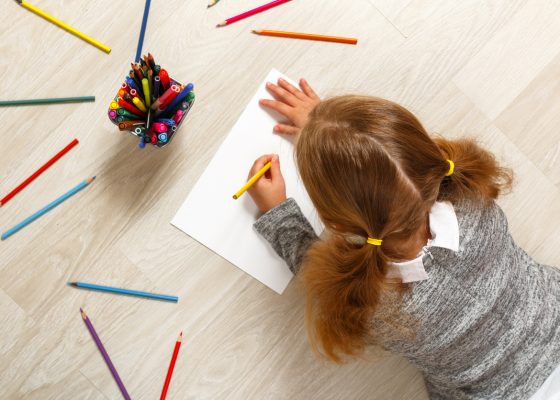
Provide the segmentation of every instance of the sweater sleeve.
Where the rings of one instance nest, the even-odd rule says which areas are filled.
[[[300,267],[304,255],[309,247],[318,237],[311,226],[294,199],[290,198],[285,201],[261,216],[253,225],[256,231],[270,243],[275,251],[288,265],[292,272],[297,273]]]

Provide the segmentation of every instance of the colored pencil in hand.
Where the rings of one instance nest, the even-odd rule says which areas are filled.
[[[83,319],[105,361],[111,372],[122,394],[125,399],[130,400],[130,397],[120,377],[109,356],[101,341],[92,324],[89,318],[85,312],[81,307],[80,312]]]
[[[69,32],[92,45],[107,53],[111,52],[111,48],[103,44],[89,36],[77,30],[71,26],[56,18],[52,16],[38,8],[22,0],[16,0],[20,5],[32,12],[40,16],[50,22]]]
[[[75,97],[53,98],[36,99],[14,100],[6,100],[0,101],[0,106],[11,106],[34,105],[38,105],[57,104],[66,103],[87,102],[91,102],[95,101],[95,96],[82,96],[80,97]]]
[[[30,183],[58,160],[71,149],[78,144],[78,140],[74,139],[64,148],[60,151],[42,166],[35,172],[9,193],[4,197],[0,201],[0,207],[2,206],[18,193]]]
[[[233,199],[237,199],[248,189],[259,179],[269,170],[271,166],[271,162],[268,162],[252,177],[248,180],[246,184],[237,192],[233,195]]]
[[[233,23],[251,16],[269,9],[281,5],[291,0],[276,0],[271,2],[255,8],[243,13],[233,17],[227,19],[217,24],[217,27],[221,27]]]
[[[118,288],[107,286],[92,284],[81,282],[69,282],[69,285],[79,288],[88,289],[106,292],[128,295],[146,298],[176,302],[178,301],[178,297],[174,296],[164,295],[160,294],[156,294],[145,292],[133,290]]]
[[[330,36],[315,34],[296,32],[281,31],[271,30],[252,30],[253,33],[261,35],[281,37],[290,38],[294,38],[311,40],[322,41],[335,42],[349,44],[357,44],[358,39],[354,38],[339,37],[335,36]]]
[[[151,1],[152,0],[146,0],[141,27],[139,37],[136,54],[135,59],[136,64],[140,61],[142,50],[145,33],[149,12]]]
[[[173,353],[168,370],[162,391],[160,398],[160,400],[165,400],[173,372],[174,368],[177,358],[182,341],[182,331],[176,341]]]
[[[11,236],[23,228],[63,202],[90,184],[96,178],[94,177],[86,180],[82,182],[72,189],[44,207],[12,228],[2,234],[0,238],[2,240],[4,240]]]

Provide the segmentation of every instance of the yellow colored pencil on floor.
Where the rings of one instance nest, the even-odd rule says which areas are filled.
[[[16,0],[20,5],[32,12],[40,16],[50,22],[78,37],[94,46],[107,53],[111,52],[111,48],[103,44],[89,36],[77,30],[71,26],[36,7],[22,0]]]

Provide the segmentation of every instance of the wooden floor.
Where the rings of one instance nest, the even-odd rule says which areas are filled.
[[[72,199],[0,245],[0,399],[120,399],[120,393],[80,317],[79,306],[87,310],[133,399],[158,399],[176,336],[183,330],[184,340],[168,397],[175,399],[427,399],[421,375],[403,359],[389,355],[374,363],[364,360],[340,367],[318,361],[310,351],[303,326],[303,298],[295,283],[281,297],[168,224],[267,72],[274,67],[295,79],[305,76],[323,96],[356,93],[381,96],[400,102],[417,114],[430,132],[451,136],[474,135],[516,170],[515,191],[501,200],[516,240],[540,262],[560,266],[560,2],[540,0],[351,0],[295,1],[225,28],[215,29],[216,22],[264,2],[260,0],[224,0],[207,11],[205,1],[153,0],[144,45],[177,80],[194,82],[198,99],[175,141],[163,150],[139,149],[131,136],[118,131],[107,118],[107,107],[135,55],[144,2],[29,0],[38,6],[114,48],[109,56],[6,0],[0,14],[0,97],[4,99],[96,95],[96,103],[0,109],[3,133],[0,143],[0,196],[5,194],[75,136],[81,144],[0,210],[1,232],[86,178],[97,174],[97,181]],[[65,285],[76,279],[179,295],[179,305],[76,290]],[[248,32],[253,28],[296,30],[359,37],[357,46],[256,37]]]

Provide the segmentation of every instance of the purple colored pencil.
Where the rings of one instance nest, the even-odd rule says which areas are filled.
[[[90,320],[81,307],[80,309],[81,315],[97,346],[101,353],[113,376],[122,394],[125,399],[130,400],[130,396],[127,391],[111,360],[103,345],[92,324]]]

